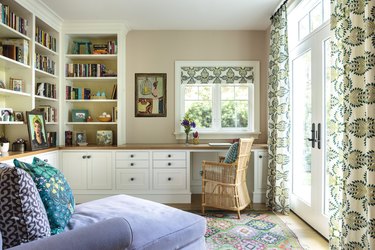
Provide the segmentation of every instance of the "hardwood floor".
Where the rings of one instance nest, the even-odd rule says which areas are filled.
[[[278,215],[290,229],[295,233],[299,240],[302,246],[307,250],[319,250],[328,249],[328,241],[297,216],[293,212],[289,215]],[[191,204],[168,204],[170,206],[184,210],[201,210],[201,195],[197,194],[192,194],[192,200]],[[252,208],[255,210],[267,210],[265,204],[254,203]]]

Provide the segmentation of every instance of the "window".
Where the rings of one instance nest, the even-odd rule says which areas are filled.
[[[175,134],[178,139],[182,139],[183,133],[180,122],[186,113],[197,124],[197,128],[202,138],[206,139],[217,138],[215,139],[233,138],[237,136],[253,134],[253,136],[259,134],[259,62],[245,61],[247,62],[176,62],[176,125]]]

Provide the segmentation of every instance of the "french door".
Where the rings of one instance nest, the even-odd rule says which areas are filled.
[[[290,58],[292,101],[292,166],[291,209],[309,224],[328,239],[328,218],[327,213],[329,189],[327,185],[326,156],[326,121],[329,95],[328,91],[330,82],[330,66],[329,25],[327,24],[307,37],[297,46],[290,53]]]

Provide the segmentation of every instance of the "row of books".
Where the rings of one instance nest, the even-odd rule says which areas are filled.
[[[57,41],[54,37],[37,26],[36,28],[35,35],[35,41],[41,44],[55,52],[56,52],[57,48]]]
[[[0,12],[1,22],[6,25],[12,28],[25,35],[27,35],[28,25],[28,20],[16,15],[15,13],[10,10],[9,5],[7,5],[0,3]]]
[[[106,68],[104,64],[66,64],[66,76],[69,77],[101,77],[105,76],[105,68]]]
[[[35,65],[36,69],[38,69],[54,75],[56,66],[55,62],[47,56],[36,53],[35,54]]]
[[[66,86],[66,100],[86,100],[90,99],[91,93],[91,89],[87,88],[78,88],[70,86]]]
[[[45,117],[45,121],[48,122],[57,122],[57,109],[49,105],[39,105],[36,109],[42,112],[44,112]]]
[[[57,97],[56,89],[56,85],[51,83],[44,82],[40,82],[36,84],[36,95],[43,97],[53,98],[56,99]]]
[[[117,41],[109,41],[105,44],[93,44],[93,54],[117,54]]]
[[[9,58],[22,63],[27,64],[29,63],[29,43],[27,40],[23,39],[2,39],[1,42],[1,51],[0,51],[2,55]]]

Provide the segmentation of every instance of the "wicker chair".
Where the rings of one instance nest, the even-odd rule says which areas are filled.
[[[229,164],[221,162],[214,162],[202,161],[202,213],[205,214],[205,207],[213,207],[228,210],[237,211],[238,219],[240,219],[240,211],[248,206],[251,202],[246,183],[246,176],[248,165],[250,158],[250,153],[254,139],[240,139],[237,158],[235,162]]]

